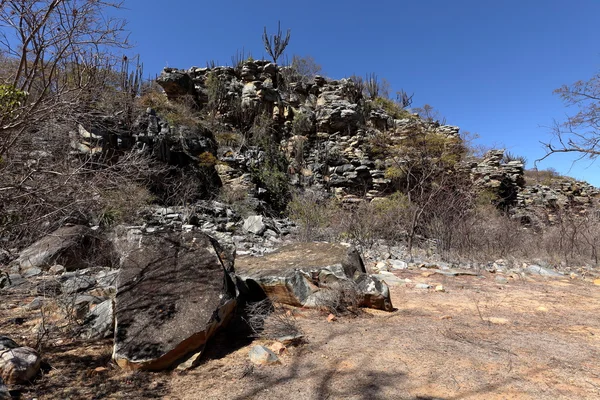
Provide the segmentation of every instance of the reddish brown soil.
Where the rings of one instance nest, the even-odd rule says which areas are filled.
[[[439,275],[423,276],[422,271],[403,271],[397,274],[413,282],[391,288],[396,312],[390,313],[369,310],[358,316],[342,316],[332,322],[327,322],[327,313],[299,309],[297,319],[309,343],[287,349],[281,357],[281,365],[251,367],[247,356],[250,346],[257,343],[269,345],[273,342],[240,340],[233,329],[214,341],[201,366],[189,372],[147,373],[127,373],[118,370],[110,361],[111,341],[90,344],[50,338],[44,356],[53,368],[31,385],[22,387],[22,398],[55,399],[133,399],[154,398],[179,399],[468,399],[600,399],[600,327],[600,287],[581,280],[512,279],[504,285],[495,282],[494,275],[447,277]],[[31,329],[36,323],[37,312],[0,308],[0,331],[28,345],[34,340]],[[413,288],[419,282],[444,285],[445,292]],[[1,299],[3,304],[26,304],[28,298]],[[10,319],[16,316],[27,318],[23,325],[16,325]]]

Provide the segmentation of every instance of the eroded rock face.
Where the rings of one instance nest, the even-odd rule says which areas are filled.
[[[233,278],[233,257],[226,254],[215,240],[200,232],[166,232],[152,235],[130,236],[131,247],[126,250],[119,275],[115,307],[115,343],[113,357],[118,365],[126,369],[161,370],[174,367],[189,355],[197,353],[220,326],[227,322],[236,305],[237,294]]]
[[[321,307],[330,303],[338,291],[349,289],[356,292],[358,305],[392,311],[393,307],[387,285],[375,277],[367,275],[360,255],[354,248],[332,243],[296,243],[281,248],[274,252],[262,257],[242,256],[236,261],[239,286],[242,293],[253,297],[253,288],[259,286],[271,300],[295,306],[312,307]],[[332,301],[345,301],[340,293],[339,299]]]

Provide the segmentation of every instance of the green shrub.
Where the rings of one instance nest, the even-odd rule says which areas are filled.
[[[0,113],[3,119],[6,116],[10,116],[15,110],[23,105],[27,97],[27,93],[17,89],[11,85],[0,85]]]

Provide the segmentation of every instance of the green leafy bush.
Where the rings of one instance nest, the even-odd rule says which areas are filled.
[[[0,113],[3,119],[4,118],[11,115],[14,111],[23,105],[27,97],[27,93],[17,89],[11,85],[0,85]]]

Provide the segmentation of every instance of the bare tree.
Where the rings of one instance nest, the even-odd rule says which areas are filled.
[[[289,28],[285,36],[284,36],[281,30],[279,20],[278,25],[278,30],[277,34],[269,36],[265,25],[262,39],[266,50],[273,60],[274,63],[277,63],[277,61],[282,54],[289,43],[291,32]]]
[[[441,115],[441,113],[432,106],[426,103],[423,107],[417,107],[412,110],[417,113],[421,118],[428,122],[436,123],[435,122],[442,124],[443,126],[446,122],[446,118]]]
[[[585,158],[595,159],[600,153],[600,72],[587,81],[578,81],[569,86],[564,85],[554,91],[563,101],[566,105],[576,107],[577,113],[567,116],[566,121],[562,122],[555,121],[552,131],[555,141],[542,142],[546,150],[546,155],[537,161],[540,161],[555,153],[575,153],[580,155],[580,159]]]
[[[4,156],[29,127],[38,125],[49,117],[59,115],[65,118],[75,110],[90,103],[101,92],[96,89],[104,80],[103,74],[119,61],[110,51],[127,46],[127,38],[124,31],[125,20],[108,16],[108,10],[121,8],[121,2],[94,0],[0,0],[0,52],[2,64],[0,71],[0,83],[4,89],[17,94],[22,98],[12,104],[11,112],[0,114],[0,158]],[[4,96],[0,95],[0,103],[4,102]]]

